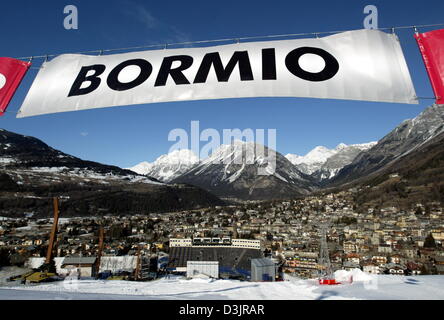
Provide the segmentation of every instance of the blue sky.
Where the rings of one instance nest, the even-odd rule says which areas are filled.
[[[379,27],[443,23],[444,2],[440,0],[406,1],[376,1],[372,0],[326,1],[248,1],[140,1],[136,0],[104,1],[69,0],[33,1],[24,0],[19,4],[9,1],[2,4],[0,15],[1,44],[0,56],[18,57],[152,44],[292,33],[358,29],[363,27],[363,8],[369,4],[377,5],[379,13]],[[434,100],[422,100],[419,105],[414,105],[294,98],[249,98],[152,104],[72,112],[17,119],[14,113],[8,113],[0,119],[0,128],[36,137],[65,152],[86,159],[126,167],[142,161],[151,161],[168,151],[172,144],[167,138],[170,131],[175,128],[189,129],[191,120],[199,120],[201,129],[214,128],[218,130],[234,128],[277,128],[277,150],[284,154],[289,153],[304,154],[319,144],[332,148],[341,142],[349,144],[378,140],[405,119],[415,117]],[[418,96],[429,97],[433,95],[412,31],[408,30],[397,30]],[[79,30],[65,30],[63,26],[63,8],[70,3],[76,5],[79,12]],[[10,112],[18,110],[38,70],[31,69],[9,107]],[[36,59],[34,67],[42,62]]]

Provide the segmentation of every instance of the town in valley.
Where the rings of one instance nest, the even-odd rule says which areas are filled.
[[[330,262],[333,270],[352,270],[356,268],[372,274],[411,275],[444,274],[444,251],[442,247],[444,236],[442,205],[438,202],[417,203],[406,211],[395,206],[367,208],[365,212],[358,212],[354,199],[355,189],[335,193],[321,194],[292,200],[252,201],[239,204],[175,212],[139,214],[135,215],[60,218],[54,249],[55,261],[59,261],[58,269],[66,268],[64,272],[78,265],[86,268],[82,276],[94,276],[121,277],[118,279],[135,279],[135,273],[139,272],[137,277],[151,280],[170,274],[186,274],[188,260],[198,260],[209,262],[216,257],[220,267],[225,266],[226,271],[211,276],[251,280],[251,260],[266,258],[274,263],[276,271],[270,281],[280,280],[286,274],[302,278],[315,278],[325,267],[320,259],[321,225],[328,225],[326,237]],[[0,222],[0,263],[4,265],[34,268],[42,264],[46,255],[53,219],[34,218],[29,212],[26,218],[3,218]],[[239,255],[244,261],[238,261],[233,265],[233,258],[223,252],[226,247],[250,252],[239,251]],[[99,233],[101,226],[104,230],[101,266],[95,267],[99,249]],[[198,253],[183,257],[179,264],[177,255],[184,255],[177,249],[198,248]],[[204,258],[199,258],[203,248],[212,251]],[[59,209],[63,217],[63,198]]]

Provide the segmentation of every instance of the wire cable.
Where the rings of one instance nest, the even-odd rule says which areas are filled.
[[[303,36],[316,36],[323,34],[332,34],[360,30],[359,28],[354,30],[342,30],[334,31],[314,32],[300,33],[286,34],[272,35],[258,36],[242,37],[219,39],[191,41],[185,42],[169,43],[145,45],[129,47],[104,49],[93,50],[71,53],[72,54],[96,54],[100,55],[107,52],[126,51],[142,49],[146,49],[161,48],[166,49],[172,46],[186,46],[190,45],[211,43],[230,42],[240,43],[242,41],[264,39],[283,38]],[[374,30],[386,31],[387,30],[394,31],[398,29],[411,29],[416,30],[419,28],[423,28],[444,26],[444,23],[434,24],[414,25],[393,27],[379,28]],[[18,59],[26,60],[41,59],[46,59],[60,55],[61,53],[57,54],[48,54],[15,58]]]

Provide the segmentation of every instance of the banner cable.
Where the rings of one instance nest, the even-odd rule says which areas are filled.
[[[315,36],[317,39],[320,34],[332,34],[346,32],[355,30],[344,30],[340,31],[335,31],[313,32],[289,34],[271,35],[260,36],[242,37],[207,40],[199,40],[195,41],[157,44],[119,48],[102,49],[71,53],[72,54],[92,54],[94,53],[100,55],[107,52],[124,51],[135,50],[139,49],[160,48],[166,49],[171,46],[180,46],[209,43],[222,42],[231,42],[240,43],[241,41],[250,40],[291,37],[302,36]],[[375,29],[380,31],[389,30],[393,32],[397,29],[414,29],[416,34],[418,32],[417,28],[435,27],[444,26],[443,22],[438,24],[412,25],[408,26],[388,27]],[[61,53],[57,54],[51,54],[35,56],[17,57],[16,59],[26,60],[27,59],[31,60],[36,59],[44,59],[48,60],[49,57],[54,57],[65,53]]]

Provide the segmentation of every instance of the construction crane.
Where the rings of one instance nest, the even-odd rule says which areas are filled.
[[[100,225],[99,232],[99,240],[97,257],[95,265],[95,273],[97,279],[99,276],[100,267],[101,259],[103,251],[104,245],[104,229],[103,225]]]
[[[136,281],[141,280],[141,269],[142,265],[141,256],[141,247],[139,243],[137,251],[137,259],[135,273],[134,278]]]
[[[46,256],[45,264],[47,265],[51,264],[53,256],[53,251],[54,245],[56,238],[58,225],[59,215],[59,207],[58,198],[54,196],[53,200],[53,204],[54,216],[52,228],[50,235],[49,243]]]
[[[327,232],[331,225],[329,222],[324,222],[319,225],[320,229],[320,250],[319,263],[320,267],[319,274],[319,284],[324,285],[330,285],[341,284],[338,282],[336,282],[330,260],[327,239]]]
[[[53,206],[54,218],[49,240],[45,262],[42,266],[32,272],[30,272],[18,277],[16,277],[12,280],[20,280],[24,283],[29,282],[36,283],[54,280],[56,277],[56,269],[55,264],[53,260],[53,253],[54,245],[56,240],[59,217],[59,200],[56,196],[53,199]]]

